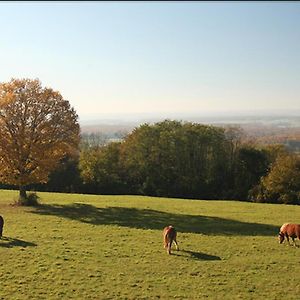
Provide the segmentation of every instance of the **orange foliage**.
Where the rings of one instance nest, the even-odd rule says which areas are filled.
[[[25,186],[29,184],[47,182],[49,173],[56,167],[58,161],[66,155],[74,153],[78,149],[79,137],[79,131],[78,116],[67,100],[64,100],[60,93],[50,88],[42,88],[40,80],[20,79],[13,79],[9,82],[0,84],[0,182],[21,186]]]

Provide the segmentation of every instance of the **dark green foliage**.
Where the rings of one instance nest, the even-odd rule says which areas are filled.
[[[30,185],[28,188],[32,190],[46,191],[53,192],[66,192],[72,193],[81,192],[83,187],[82,186],[82,181],[80,177],[80,172],[78,166],[78,157],[72,157],[66,156],[65,158],[61,159],[57,167],[54,171],[50,173],[48,182],[45,184],[34,185]]]
[[[81,151],[79,166],[81,173],[82,178],[84,182],[83,190],[87,193],[108,194],[118,194],[126,192],[124,180],[121,179],[123,178],[122,171],[122,167],[120,163],[120,143],[111,143],[102,147],[98,146],[89,148],[87,148]]]
[[[269,164],[265,152],[261,150],[254,148],[250,146],[243,146],[238,150],[236,164],[237,164],[235,178],[234,198],[243,199],[247,199],[249,190],[258,184],[261,177],[267,174]]]
[[[270,171],[266,176],[261,179],[260,183],[253,192],[252,199],[257,202],[271,202],[275,203],[296,204],[300,204],[300,160],[297,156],[293,155],[280,155],[276,160],[272,166]]]
[[[48,191],[63,192],[70,192],[72,193],[80,191],[82,183],[81,182],[80,174],[78,166],[78,158],[74,158],[66,157],[61,162],[60,166],[55,171],[50,174],[48,182],[46,186]]]
[[[228,159],[227,144],[223,128],[190,123],[182,123],[175,121],[166,121],[150,125],[146,124],[137,129],[126,139],[122,145],[122,161],[132,183],[136,188],[139,193],[158,196],[196,198],[200,197],[210,199],[222,196],[223,182],[223,175],[226,171],[226,166],[223,162]]]

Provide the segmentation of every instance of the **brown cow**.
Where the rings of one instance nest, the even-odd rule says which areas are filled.
[[[176,239],[177,235],[177,233],[175,229],[172,225],[165,227],[163,231],[163,235],[164,247],[165,248],[167,249],[167,253],[170,254],[171,254],[171,247],[173,242],[175,243],[177,251],[178,250],[179,250],[178,244]]]
[[[298,238],[300,241],[300,224],[286,223],[281,226],[280,231],[278,236],[280,245],[282,242],[283,244],[285,237],[289,245],[290,245],[289,237],[292,238],[292,239],[294,246],[297,246],[295,240],[295,238]]]

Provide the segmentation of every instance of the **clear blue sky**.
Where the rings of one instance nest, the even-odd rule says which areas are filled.
[[[76,110],[82,120],[98,115],[148,113],[158,114],[168,118],[170,114],[179,113],[203,114],[208,113],[272,110],[281,111],[300,111],[300,2],[119,2],[0,2],[0,13],[1,44],[0,49],[0,82],[8,81],[12,78],[39,78],[44,86],[48,86],[60,91]]]

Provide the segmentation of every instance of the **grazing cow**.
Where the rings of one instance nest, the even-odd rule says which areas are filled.
[[[163,235],[164,247],[165,248],[167,249],[167,253],[170,254],[171,254],[171,247],[173,242],[175,243],[177,251],[178,250],[179,250],[178,244],[176,239],[177,235],[177,233],[174,227],[170,225],[170,226],[165,227],[163,231]]]
[[[300,241],[300,224],[298,224],[286,223],[281,226],[280,231],[278,236],[280,245],[284,241],[285,237],[287,241],[290,246],[289,236],[292,239],[294,246],[297,246],[295,240],[295,238],[298,238]]]
[[[0,239],[2,236],[3,230],[4,220],[2,216],[0,214]]]

